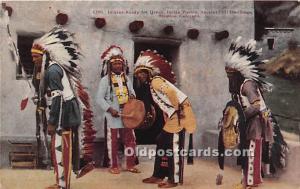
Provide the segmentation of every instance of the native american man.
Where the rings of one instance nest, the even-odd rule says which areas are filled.
[[[34,64],[41,64],[41,80],[39,86],[39,91],[43,91],[48,87],[51,92],[52,102],[48,122],[48,132],[51,136],[51,154],[56,176],[56,184],[47,188],[50,189],[70,189],[70,183],[71,173],[72,167],[74,172],[79,177],[89,171],[93,168],[93,164],[87,164],[86,169],[80,169],[80,159],[86,162],[92,161],[92,142],[95,132],[92,127],[92,113],[89,102],[88,95],[84,90],[80,82],[81,75],[78,65],[80,53],[77,46],[74,42],[73,35],[60,26],[57,26],[40,38],[34,41],[31,51]],[[84,120],[84,137],[82,143],[79,140],[79,127]],[[80,152],[80,142],[81,146],[83,153]],[[84,119],[81,113],[83,112]]]
[[[97,102],[104,111],[106,134],[106,152],[105,156],[109,156],[104,159],[109,160],[104,163],[110,166],[109,172],[113,174],[119,174],[120,170],[118,164],[118,132],[126,149],[129,148],[133,151],[135,151],[136,145],[134,130],[128,128],[124,128],[120,115],[125,104],[128,102],[129,98],[135,98],[135,94],[132,83],[126,74],[127,65],[126,60],[123,55],[123,50],[118,46],[112,45],[103,53],[101,57],[103,60],[102,71],[101,75],[102,77],[99,84],[97,95]],[[125,152],[126,160],[126,171],[134,173],[140,173],[140,171],[135,167],[136,163],[136,158],[135,153],[128,155]]]
[[[280,132],[273,132],[273,128],[279,127],[275,123],[270,111],[267,107],[263,95],[263,91],[270,91],[271,84],[263,80],[263,71],[259,66],[265,62],[257,60],[262,49],[256,49],[256,40],[250,40],[245,44],[241,43],[241,36],[235,42],[231,43],[228,54],[225,59],[225,69],[229,82],[229,91],[232,96],[232,100],[239,103],[243,110],[243,113],[245,117],[245,121],[244,128],[240,128],[240,148],[249,150],[250,154],[248,157],[239,159],[239,164],[241,164],[243,171],[243,178],[241,187],[246,187],[257,186],[262,183],[262,163],[264,163],[264,174],[270,174],[270,147],[272,147],[274,140],[282,137]],[[286,145],[282,138],[283,142],[279,149],[285,154]],[[272,156],[276,156],[273,152]]]
[[[157,152],[161,150],[165,151],[165,155],[161,156],[157,153],[155,160],[154,171],[152,176],[143,180],[144,183],[149,183],[158,184],[159,187],[166,188],[176,187],[179,183],[183,184],[183,174],[184,160],[182,154],[180,153],[184,148],[184,144],[185,132],[192,133],[196,130],[196,121],[189,101],[186,95],[173,85],[175,81],[175,77],[171,69],[169,62],[161,55],[154,51],[148,50],[144,52],[141,52],[135,64],[135,75],[140,83],[149,83],[152,97],[154,101],[164,113],[165,123],[162,130],[157,139]],[[165,177],[168,177],[167,182],[162,182]],[[167,154],[167,150],[172,153]]]

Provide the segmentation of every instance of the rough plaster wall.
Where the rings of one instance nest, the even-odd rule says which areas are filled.
[[[101,31],[94,26],[91,9],[106,9],[111,8],[143,10],[184,9],[214,10],[225,9],[240,9],[253,11],[253,2],[166,2],[162,4],[158,2],[36,2],[9,2],[8,5],[12,7],[14,11],[11,20],[11,28],[15,41],[17,33],[39,33],[48,31],[55,23],[55,17],[58,10],[68,14],[69,20],[67,28],[75,33],[84,55],[82,67],[84,77],[83,82],[87,87],[92,99],[92,103],[95,113],[95,124],[99,137],[103,136],[102,129],[102,112],[95,102],[95,96],[99,81],[100,53],[111,44],[119,44],[125,51],[125,55],[129,62],[132,72],[134,45],[132,36],[164,37],[161,31],[165,25],[170,24],[174,26],[174,34],[168,37],[181,40],[183,44],[179,47],[178,62],[176,66],[179,80],[179,86],[190,98],[197,117],[198,129],[195,139],[195,146],[199,148],[201,135],[208,128],[215,128],[224,106],[229,97],[227,88],[228,84],[224,70],[223,57],[227,50],[231,39],[239,35],[249,38],[254,36],[254,15],[248,16],[234,16],[230,15],[222,16],[203,16],[196,18],[160,18],[156,16],[119,16],[103,15],[108,23]],[[15,66],[10,57],[5,40],[1,40],[1,136],[34,136],[35,129],[34,107],[31,102],[24,112],[19,112],[19,104],[26,87],[26,82],[15,79],[16,71]],[[128,24],[135,20],[144,20],[145,26],[137,35],[131,34],[128,30]],[[229,30],[230,38],[217,42],[213,40],[213,31]],[[186,31],[191,28],[199,28],[200,34],[197,40],[191,40],[186,37]],[[6,36],[5,29],[1,26],[1,36]]]

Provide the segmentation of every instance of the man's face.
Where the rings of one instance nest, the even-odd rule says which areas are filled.
[[[146,83],[149,77],[148,72],[146,71],[141,70],[137,72],[136,75],[137,79],[142,83]]]
[[[231,70],[226,69],[227,76],[229,80],[229,92],[231,93],[238,94],[240,91],[240,87],[244,80],[244,79],[239,72],[234,72]]]
[[[122,73],[123,69],[123,62],[121,61],[113,61],[115,62],[111,63],[111,67],[112,71],[113,72],[117,74],[118,74]]]
[[[37,66],[42,64],[42,55],[41,54],[37,54],[33,53],[32,56],[33,63]]]

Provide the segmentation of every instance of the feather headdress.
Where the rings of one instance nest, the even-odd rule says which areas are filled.
[[[107,61],[111,59],[113,57],[118,56],[122,56],[123,58],[123,49],[122,51],[121,47],[115,45],[111,45],[109,48],[102,53],[101,58],[102,59],[105,61]]]
[[[70,74],[75,77],[79,79],[81,76],[80,69],[78,65],[80,53],[78,49],[78,45],[74,42],[73,34],[67,31],[67,30],[60,26],[55,26],[55,27],[43,36],[40,38],[34,41],[32,49],[32,53],[38,53],[42,54],[45,50],[50,55],[50,59],[58,63]]]
[[[93,116],[93,112],[91,109],[90,98],[84,87],[81,83],[81,73],[80,68],[78,65],[80,61],[80,54],[78,45],[74,41],[74,34],[72,34],[68,31],[60,26],[55,26],[53,29],[40,38],[34,41],[33,46],[31,50],[32,54],[40,54],[42,55],[48,53],[50,57],[50,60],[55,62],[58,64],[66,71],[74,93],[81,108],[83,124],[82,142],[83,146],[82,149],[84,150],[83,155],[85,162],[92,162],[93,142],[95,135],[96,131],[94,129],[92,120]],[[45,56],[43,56],[43,63],[42,68],[41,79],[43,79],[43,70],[45,66]],[[40,91],[43,86],[40,85]]]
[[[108,64],[116,60],[117,60],[121,61],[124,65],[124,71],[127,71],[128,67],[126,59],[124,58],[123,51],[121,48],[121,47],[115,45],[111,45],[109,48],[102,53],[101,58],[103,60],[101,73],[101,77],[103,77],[108,74],[110,66]]]
[[[262,88],[263,89],[269,91],[271,90],[272,84],[267,82],[262,79],[265,78],[264,71],[260,66],[266,62],[257,60],[260,55],[262,51],[262,49],[256,49],[256,41],[252,39],[250,40],[246,43],[245,44],[241,42],[242,37],[237,37],[236,41],[232,42],[230,46],[229,51],[225,58],[225,63],[226,71],[229,72],[240,72],[240,73],[244,78],[253,80],[257,82]]]
[[[177,82],[175,76],[173,71],[172,73],[172,69],[171,65],[173,65],[168,61],[166,59],[163,55],[158,54],[157,51],[147,50],[145,51],[141,51],[140,55],[137,60],[135,64],[135,67],[134,72],[136,73],[140,70],[148,70],[151,74],[153,76],[158,75],[166,79],[172,83],[173,83]]]

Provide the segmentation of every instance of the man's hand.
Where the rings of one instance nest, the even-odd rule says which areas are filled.
[[[56,130],[56,126],[53,125],[48,123],[47,128],[48,133],[50,136],[54,135]]]
[[[176,110],[177,114],[179,119],[181,119],[185,118],[185,115],[183,110],[183,106],[179,104],[178,106],[178,110]]]
[[[182,119],[185,118],[185,114],[184,114],[183,110],[176,110],[175,112],[177,115],[178,119]]]
[[[266,109],[267,110],[263,110],[261,113],[263,118],[265,119],[269,119],[270,115],[270,110]]]
[[[179,113],[179,118],[181,119],[185,118],[185,115],[182,109]]]
[[[35,96],[31,98],[35,106],[36,104],[37,106],[38,100],[38,96],[36,94]]]
[[[218,123],[218,129],[224,128],[223,127],[223,123],[224,125],[223,121],[223,117],[221,118],[220,119]]]
[[[108,112],[113,116],[111,117],[119,117],[119,112],[116,110],[110,107],[107,111]]]

